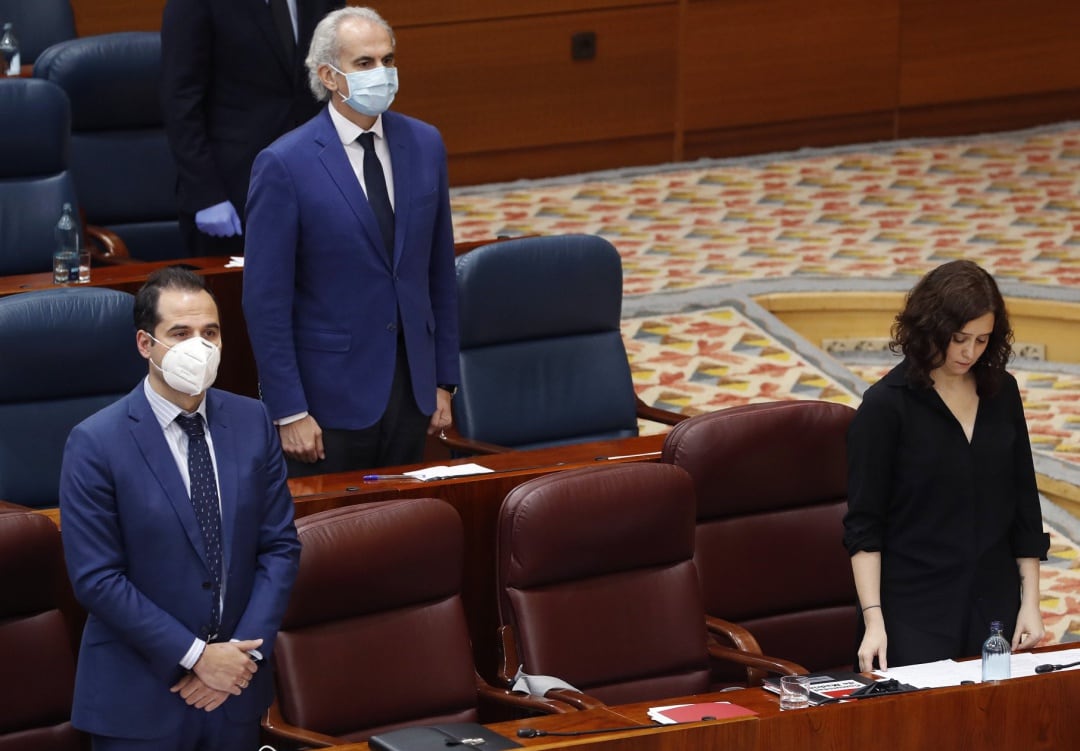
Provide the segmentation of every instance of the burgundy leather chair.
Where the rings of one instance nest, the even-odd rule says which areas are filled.
[[[748,405],[697,416],[677,425],[666,437],[662,460],[685,469],[693,479],[698,504],[695,559],[701,578],[706,613],[730,619],[752,632],[764,652],[798,662],[813,671],[850,668],[855,652],[857,600],[849,558],[842,544],[842,519],[846,510],[846,431],[855,411],[848,406],[818,401],[786,401]]]
[[[65,751],[88,747],[85,737],[70,724],[76,660],[72,629],[72,615],[68,608],[74,602],[66,576],[59,531],[51,520],[26,508],[0,502],[0,664],[4,678],[0,683],[0,751]]]
[[[489,699],[535,712],[570,711],[570,707],[501,690],[485,684],[475,671],[461,595],[464,539],[461,519],[452,506],[438,499],[422,498],[366,504],[320,512],[296,521],[302,548],[299,572],[274,649],[277,700],[263,725],[270,743],[284,739],[317,747],[365,740],[371,735],[411,725],[479,721],[481,702]]]
[[[587,695],[578,699],[564,689],[557,698],[583,706],[649,701],[703,692],[711,688],[710,656],[766,672],[803,673],[801,666],[718,644],[709,637],[712,631],[744,639],[741,628],[705,616],[693,553],[695,503],[692,481],[686,472],[669,464],[623,464],[554,473],[522,484],[506,497],[499,513],[497,536],[497,589],[504,656],[499,678],[509,681],[521,665],[526,674],[556,676]],[[752,683],[764,674],[756,672],[745,679]]]

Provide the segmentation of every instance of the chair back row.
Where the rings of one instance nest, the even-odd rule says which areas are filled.
[[[619,464],[554,473],[520,485],[503,500],[496,531],[498,618],[517,633],[517,653],[526,672],[556,675],[610,704],[706,692],[716,678],[706,652],[705,612],[751,625],[766,653],[825,667],[834,654],[851,655],[854,631],[840,625],[833,634],[810,625],[856,614],[845,587],[851,572],[832,565],[845,558],[837,521],[819,509],[836,503],[835,448],[850,410],[819,402],[793,402],[725,411],[688,420],[667,438],[664,462]],[[277,693],[282,715],[292,724],[350,742],[409,725],[478,720],[477,682],[461,593],[465,535],[460,517],[446,501],[424,498],[364,504],[317,513],[297,520],[302,546],[300,570],[276,645]],[[21,586],[6,587],[0,606],[0,653],[17,672],[23,665],[17,653],[51,655],[57,702],[15,698],[0,731],[66,733],[74,657],[69,623],[61,617],[56,579],[63,579],[58,534],[47,518],[25,513],[11,520],[0,514],[0,576]],[[742,471],[763,471],[751,455],[796,451],[794,444],[834,444],[789,466],[803,481],[779,480],[774,469],[752,481]],[[805,580],[770,562],[776,544],[800,546],[821,576]],[[729,471],[701,472],[717,462],[709,447],[732,452]],[[770,436],[755,452],[743,441]],[[32,620],[6,621],[16,613]]]
[[[0,79],[0,120],[4,125],[4,138],[0,140],[0,276],[50,271],[56,243],[54,229],[66,202],[89,224],[118,234],[131,257],[147,261],[177,259],[187,255],[179,230],[176,195],[177,171],[165,133],[159,102],[160,38],[156,32],[127,32],[65,40],[42,51],[34,66],[34,78]]]
[[[147,261],[183,258],[187,252],[181,238],[177,213],[177,167],[167,140],[160,103],[161,43],[158,32],[119,32],[67,40],[47,48],[34,63],[34,77],[58,85],[68,97],[71,107],[71,172],[87,223],[111,230],[121,237],[131,257]]]

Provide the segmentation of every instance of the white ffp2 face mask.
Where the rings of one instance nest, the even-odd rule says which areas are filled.
[[[191,337],[171,346],[167,345],[150,335],[150,338],[168,349],[159,366],[151,359],[151,363],[160,370],[167,385],[180,392],[190,396],[195,396],[202,393],[214,383],[220,361],[220,348],[201,337]]]

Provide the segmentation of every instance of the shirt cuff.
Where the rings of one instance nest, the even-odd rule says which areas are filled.
[[[263,656],[259,650],[255,649],[247,650],[247,653],[254,661],[259,662],[263,660]],[[234,638],[230,640],[230,643],[234,643],[240,641]]]
[[[298,421],[308,416],[309,412],[306,411],[292,415],[273,421],[276,426],[284,426]]]
[[[201,656],[207,644],[204,640],[196,638],[181,660],[180,665],[186,670],[192,670],[195,664]]]

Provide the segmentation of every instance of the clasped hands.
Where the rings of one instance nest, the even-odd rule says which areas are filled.
[[[248,686],[259,666],[247,652],[260,648],[263,639],[207,644],[202,654],[189,673],[169,689],[180,696],[188,705],[210,712],[222,705],[230,695],[240,695]]]

